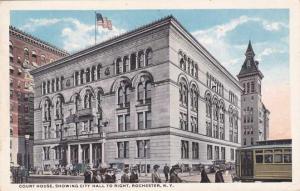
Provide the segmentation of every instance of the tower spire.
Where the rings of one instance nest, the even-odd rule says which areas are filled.
[[[251,40],[249,40],[248,46],[246,51],[245,54],[246,57],[252,57],[252,59],[255,55],[255,54],[252,47]]]

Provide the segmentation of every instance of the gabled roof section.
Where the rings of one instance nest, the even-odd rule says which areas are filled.
[[[261,72],[258,67],[259,63],[258,61],[255,61],[254,56],[255,58],[255,54],[252,47],[251,41],[249,41],[247,49],[245,53],[246,58],[238,75],[237,76],[239,79],[247,76],[258,75],[259,75],[261,79],[263,78],[263,74]]]

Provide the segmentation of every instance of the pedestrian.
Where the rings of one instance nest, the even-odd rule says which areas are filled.
[[[152,183],[161,183],[161,182],[160,173],[159,175],[158,170],[160,166],[158,165],[154,165],[153,168],[152,179]]]
[[[93,177],[93,181],[91,182],[96,183],[103,183],[103,179],[100,173],[100,170],[98,170],[93,174],[94,176]]]
[[[223,173],[223,169],[219,168],[221,167],[216,167],[215,179],[215,183],[220,183],[224,182],[223,174],[221,173]]]
[[[180,168],[178,164],[177,165],[173,165],[172,168],[173,169],[170,175],[170,183],[179,183],[183,182],[178,175],[179,173],[179,171],[180,173],[182,169]]]
[[[165,182],[168,182],[168,178],[170,171],[170,169],[168,165],[166,163],[163,170],[165,177]]]
[[[205,170],[205,168],[202,168],[201,173],[201,179],[200,183],[210,183],[210,181]]]
[[[93,173],[90,166],[87,166],[83,175],[84,177],[84,181],[82,182],[87,183],[92,183],[93,181]]]
[[[125,167],[124,169],[124,173],[121,177],[121,183],[130,183],[130,180],[129,171],[128,167]]]
[[[139,181],[138,177],[137,166],[134,166],[132,169],[130,177],[130,183],[138,183]]]
[[[107,168],[107,174],[105,176],[105,183],[115,183],[116,181],[116,177],[114,173],[114,169],[113,168],[109,168],[108,170]]]

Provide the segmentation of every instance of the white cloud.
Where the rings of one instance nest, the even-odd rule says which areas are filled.
[[[263,19],[258,17],[240,16],[240,17],[233,19],[226,23],[214,26],[208,29],[195,31],[192,33],[200,43],[204,45],[212,54],[217,56],[217,57],[225,67],[238,67],[233,65],[239,64],[243,61],[244,57],[243,53],[241,51],[246,49],[247,44],[239,45],[233,45],[228,42],[227,38],[227,34],[233,31],[238,27],[242,25],[246,24],[250,22],[255,22],[260,24],[264,30],[271,31],[280,31],[283,27],[287,28],[288,26],[281,22],[274,22]],[[264,50],[264,52],[257,57],[260,59],[265,56],[275,53],[282,53],[283,51],[277,48],[271,48]],[[257,45],[263,44],[263,47],[274,46],[264,42],[258,42]],[[237,55],[238,52],[240,56]]]
[[[268,31],[278,31],[282,29],[283,28],[288,28],[288,25],[284,24],[286,23],[278,22],[271,22],[266,20],[262,20],[262,22],[261,22],[264,29]]]
[[[62,19],[55,18],[51,19],[41,18],[43,19],[35,19],[31,18],[26,24],[21,27],[22,30],[31,31],[31,32],[35,31],[38,27],[45,26],[49,26],[54,24],[58,24],[57,23],[62,21]]]
[[[53,18],[49,19],[45,18],[39,19],[30,19],[26,24],[21,27],[22,30],[31,31],[31,32],[35,31],[39,27],[49,27],[55,24],[62,23],[66,25],[61,31],[62,40],[63,48],[69,52],[73,52],[87,47],[88,46],[94,45],[95,41],[95,27],[93,24],[91,25],[80,22],[78,19],[72,18]],[[97,43],[108,39],[125,32],[125,30],[113,25],[112,30],[104,29],[102,27],[98,27],[97,34]]]

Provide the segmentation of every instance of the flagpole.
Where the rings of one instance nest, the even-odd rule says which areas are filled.
[[[96,33],[97,19],[97,14],[95,10],[95,46],[96,44]]]

